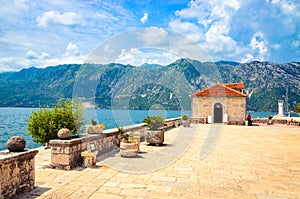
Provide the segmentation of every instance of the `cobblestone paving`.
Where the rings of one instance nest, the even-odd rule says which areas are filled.
[[[177,128],[165,133],[165,144],[159,147],[149,146],[145,143],[141,143],[141,152],[137,158],[123,158],[115,151],[98,157],[97,167],[90,169],[80,167],[71,171],[64,171],[52,169],[45,169],[39,162],[36,172],[36,188],[23,198],[68,198],[72,199],[81,198],[95,199],[102,198],[200,198],[228,198],[291,199],[300,198],[300,128],[296,127],[280,125],[266,126],[231,126],[227,125],[221,126],[219,136],[210,138],[207,134],[216,126],[210,125],[194,125],[190,128]],[[201,151],[206,143],[217,139],[215,145],[205,157],[201,157]]]

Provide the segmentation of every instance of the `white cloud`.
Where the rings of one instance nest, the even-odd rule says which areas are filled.
[[[67,51],[63,56],[65,57],[72,56],[76,56],[76,57],[80,56],[80,52],[79,49],[76,44],[71,43],[70,42],[66,48],[66,52]]]
[[[218,1],[212,1],[196,0],[190,2],[189,7],[182,10],[176,11],[175,15],[176,14],[179,18],[173,20],[169,23],[169,27],[173,30],[177,31],[184,34],[188,36],[194,40],[200,43],[210,56],[211,55],[215,59],[231,59],[241,50],[236,41],[230,36],[231,24],[232,19],[234,15],[240,8],[241,4],[239,0],[229,1],[224,0]],[[194,22],[196,18],[197,23]]]
[[[63,25],[69,26],[76,25],[84,25],[83,20],[81,15],[73,12],[68,12],[62,13],[62,14],[56,11],[48,11],[50,12],[46,12],[41,16],[37,17],[36,22],[37,20],[38,25],[43,27],[47,27],[50,25],[58,24]]]
[[[145,63],[152,64],[157,64],[166,65],[171,63],[180,58],[178,56],[166,51],[162,51],[157,49],[143,49],[131,48],[130,50],[122,49],[121,53],[116,60],[116,63],[129,64],[136,66],[140,66]]]
[[[137,31],[137,33],[139,37],[138,39],[144,43],[146,43],[146,45],[151,46],[163,45],[164,44],[167,42],[168,33],[165,29],[161,28],[153,27],[148,27],[150,28],[141,29],[141,31]],[[132,34],[131,36],[133,36]]]
[[[267,0],[263,3],[258,0],[248,1],[235,0],[231,1],[223,0],[214,0],[210,1],[200,0],[191,0],[188,7],[175,12],[175,17],[169,23],[169,27],[173,30],[177,31],[188,36],[199,43],[202,47],[212,58],[215,61],[222,59],[239,61],[260,60],[269,60],[273,55],[277,57],[283,49],[289,49],[294,50],[294,56],[300,52],[295,50],[300,44],[294,35],[299,34],[299,27],[296,22],[299,21],[300,13],[300,3],[293,0]],[[286,58],[278,57],[276,61],[285,59]],[[259,4],[260,9],[256,9]],[[287,54],[287,52],[282,52],[282,54]]]
[[[122,60],[131,58],[129,53],[135,53],[134,49],[143,49],[143,54],[145,49],[153,49],[151,52],[147,51],[148,55],[151,56],[152,54],[157,57],[153,50],[156,49],[157,52],[167,52],[179,58],[187,58],[196,59],[202,61],[207,61],[211,59],[203,50],[200,45],[188,37],[177,32],[166,29],[154,27],[149,27],[151,28],[136,29],[118,35],[112,38],[106,42],[98,48],[93,51],[88,58],[87,62],[92,63],[109,63],[113,62],[123,56]],[[162,64],[169,62],[163,60]],[[155,60],[161,60],[160,58]],[[130,63],[127,60],[126,63]],[[142,63],[142,61],[138,63]]]
[[[39,54],[31,50],[29,50],[28,52],[27,50],[26,57],[27,58],[32,60],[35,59],[43,59],[41,60],[45,59],[50,58],[50,55],[49,54],[44,52]]]
[[[79,64],[84,63],[85,59],[86,61],[86,56],[84,56],[80,55],[80,51],[76,44],[70,43],[69,43],[66,48],[66,52],[61,55],[62,56],[50,56],[48,53],[44,52],[39,53],[32,50],[28,50],[25,55],[24,57],[10,57],[0,58],[0,72],[11,71],[17,71],[21,69],[22,68],[26,68],[32,66],[38,67],[39,68],[43,68],[49,66],[53,66],[61,64],[72,64],[76,63]]]
[[[298,14],[296,15],[300,14],[299,11],[298,9],[297,11],[297,6],[294,2],[290,1],[283,0],[279,1],[281,0],[272,0],[272,4],[280,7],[282,11],[283,12],[287,14]]]
[[[140,19],[141,23],[143,23],[143,24],[148,21],[148,13],[144,13],[143,17]]]
[[[281,45],[277,43],[273,44],[272,43],[271,47],[276,50],[279,50],[281,47]]]
[[[67,64],[73,64],[75,63],[80,64],[85,62],[86,56],[81,55],[80,50],[75,43],[68,43],[67,47],[66,48],[66,52],[60,57],[55,57],[48,59],[45,60],[45,63],[43,63],[43,67],[49,66],[50,65]]]
[[[300,46],[300,41],[293,41],[292,44],[292,46],[296,47],[296,48]]]
[[[251,40],[250,45],[251,49],[257,53],[256,59],[261,61],[266,60],[264,59],[268,57],[268,49],[266,45],[266,40],[265,42],[264,35],[260,32],[258,32],[254,34]]]
[[[230,17],[232,13],[236,12],[240,7],[240,3],[241,4],[239,0],[234,0],[230,1],[224,0],[217,1],[217,0],[210,1],[202,0],[194,0],[196,1],[191,1],[188,8],[182,10],[178,10],[175,14],[181,18],[186,19],[197,19],[199,25],[200,24],[204,26],[204,27],[208,27],[213,23],[216,21],[223,20],[228,20],[228,17]]]
[[[193,40],[198,42],[203,40],[205,39],[202,31],[198,26],[193,23],[189,22],[183,22],[178,19],[176,19],[171,21],[170,20],[169,27],[173,30],[179,32],[186,35],[192,39]]]
[[[249,52],[241,59],[242,64],[243,63],[256,60],[260,61],[264,61],[269,58],[270,54],[267,46],[267,42],[262,32],[256,32],[252,37],[250,42],[249,45],[250,49],[246,50]],[[273,44],[275,45],[270,45],[275,49],[280,49],[281,46],[278,44]]]

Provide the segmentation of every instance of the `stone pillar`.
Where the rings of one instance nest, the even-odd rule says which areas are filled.
[[[278,114],[279,116],[283,116],[283,100],[278,100]]]

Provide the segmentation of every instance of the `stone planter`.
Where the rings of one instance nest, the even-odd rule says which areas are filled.
[[[245,126],[248,126],[248,120],[245,121]]]
[[[139,149],[139,143],[137,142],[131,143],[121,142],[120,145],[120,153],[122,157],[136,157]]]
[[[103,133],[103,131],[104,129],[100,127],[102,126],[98,125],[86,125],[86,132],[89,134],[98,134]]]
[[[163,144],[164,140],[164,131],[163,129],[161,130],[155,130],[157,131],[151,130],[147,130],[146,133],[146,142],[150,144],[156,144],[154,145],[158,146],[162,144]]]
[[[273,120],[272,119],[268,119],[267,124],[268,125],[272,125],[273,124]]]
[[[190,127],[191,121],[187,120],[183,120],[182,123],[183,123],[183,127]]]

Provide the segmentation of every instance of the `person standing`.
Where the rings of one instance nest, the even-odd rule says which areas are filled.
[[[251,114],[249,112],[247,116],[248,124],[250,127],[252,125]]]

